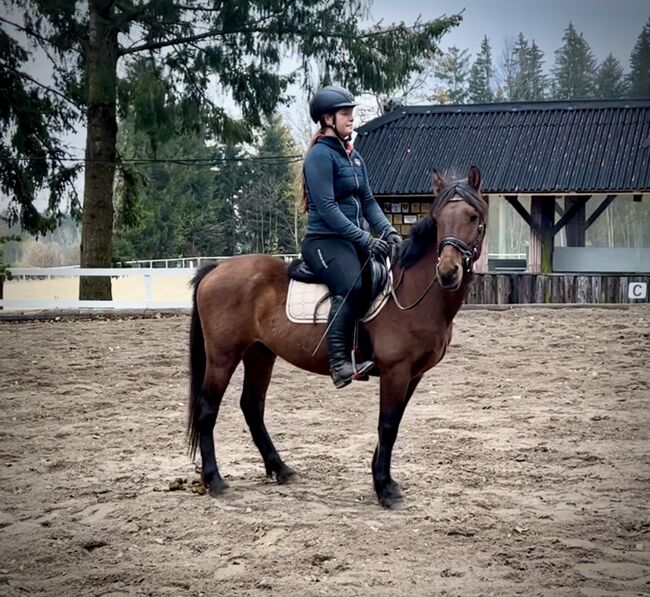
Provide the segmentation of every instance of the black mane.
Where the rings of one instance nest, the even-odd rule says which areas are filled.
[[[484,221],[487,219],[487,204],[478,191],[469,186],[465,180],[459,180],[446,185],[433,201],[430,214],[412,227],[409,236],[403,243],[397,261],[406,269],[410,268],[422,258],[429,248],[437,243],[437,229],[434,215],[438,212],[454,197],[460,197],[480,213]]]

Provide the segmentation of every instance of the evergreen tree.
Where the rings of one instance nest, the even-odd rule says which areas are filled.
[[[468,90],[468,98],[470,102],[477,103],[489,103],[494,101],[494,93],[492,89],[492,83],[494,76],[494,69],[492,61],[492,53],[490,44],[487,36],[484,36],[480,46],[480,50],[471,68]]]
[[[634,98],[650,98],[650,18],[649,18],[637,40],[630,59],[630,72],[628,76],[629,90],[629,97]]]
[[[80,112],[77,102],[58,91],[38,82],[23,71],[29,60],[29,52],[20,46],[16,40],[0,28],[0,86],[2,97],[0,104],[0,192],[11,198],[5,217],[10,225],[20,223],[25,231],[32,234],[41,234],[54,229],[66,210],[78,216],[81,205],[72,184],[80,169],[80,165],[63,161],[68,155],[58,137],[73,130]],[[45,211],[41,214],[33,204],[40,193],[48,193],[48,203]]]
[[[282,0],[169,0],[158,2],[143,0],[14,0],[12,4],[23,12],[19,23],[0,17],[5,24],[25,34],[32,43],[44,47],[55,71],[55,86],[50,90],[20,69],[29,52],[4,32],[0,41],[1,77],[12,81],[10,110],[0,110],[1,125],[5,131],[28,119],[20,117],[20,103],[42,103],[44,118],[35,120],[41,128],[20,130],[27,136],[7,144],[3,135],[0,155],[9,157],[12,168],[0,167],[0,184],[20,206],[19,216],[34,220],[30,186],[51,187],[52,208],[56,208],[64,186],[70,182],[75,171],[62,166],[56,143],[51,143],[71,121],[69,113],[73,108],[83,115],[87,128],[81,262],[82,267],[103,267],[111,264],[113,233],[113,192],[116,167],[121,167],[117,154],[118,110],[124,108],[124,98],[134,99],[141,92],[155,103],[134,102],[152,138],[161,133],[160,145],[170,136],[164,112],[173,107],[184,129],[198,131],[200,124],[215,141],[232,142],[251,141],[253,130],[272,114],[291,82],[298,82],[308,89],[313,63],[320,63],[330,78],[348,85],[354,93],[364,89],[386,94],[404,82],[436,53],[439,37],[461,21],[459,15],[408,26],[402,23],[364,30],[359,26],[367,1],[316,0],[289,2]],[[156,64],[159,80],[152,91],[136,83],[130,89],[122,74],[143,55]],[[111,299],[109,278],[81,278],[80,297],[86,299]],[[243,117],[236,121],[210,99],[207,89],[215,83],[239,108]],[[302,63],[300,71],[283,75],[278,66],[289,51]],[[126,185],[135,177],[130,173],[122,173]],[[49,138],[39,135],[48,126]],[[20,160],[30,158],[27,166]]]
[[[622,67],[617,59],[610,53],[601,64],[598,69],[596,77],[596,97],[604,99],[615,99],[625,97],[627,90],[627,86]]]
[[[296,252],[302,235],[302,218],[298,216],[298,200],[294,166],[298,151],[293,142],[287,127],[278,116],[274,116],[269,122],[255,150],[255,159],[251,165],[251,175],[239,194],[236,202],[238,218],[237,233],[239,248],[242,252],[282,253],[289,252]]]
[[[510,58],[509,56],[510,64],[508,68],[509,78],[507,81],[508,96],[511,101],[525,101],[528,95],[527,91],[528,83],[527,77],[528,61],[530,50],[528,43],[521,31],[516,40]]]
[[[544,64],[543,51],[537,45],[533,39],[530,47],[527,64],[528,82],[527,101],[537,101],[545,99],[547,94],[548,82],[548,76],[544,73],[543,62]]]
[[[125,160],[138,159],[143,161],[138,167],[140,177],[136,189],[117,184],[118,210],[115,227],[117,232],[113,246],[113,254],[116,261],[182,256],[226,254],[227,234],[226,223],[212,197],[214,187],[212,165],[222,158],[220,147],[207,147],[203,135],[191,133],[179,133],[166,142],[157,144],[155,154],[148,150],[147,139],[141,132],[136,132],[132,117],[121,123],[121,137],[129,137],[128,141],[121,138],[119,148]],[[124,196],[125,192],[135,192],[138,197],[136,204],[124,208]],[[174,160],[182,153],[186,160],[180,163]],[[130,208],[134,213],[123,213]]]
[[[468,92],[469,58],[467,49],[461,50],[457,47],[451,46],[446,53],[439,58],[436,64],[434,72],[436,77],[440,80],[442,84],[435,92],[434,99],[440,103],[462,104],[467,100]]]
[[[158,161],[144,167],[144,180],[138,191],[140,195],[136,214],[130,226],[121,227],[114,244],[115,259],[119,261],[160,257],[222,255],[251,252],[296,252],[303,230],[302,216],[298,215],[293,169],[298,151],[293,144],[287,129],[279,118],[273,117],[265,128],[263,134],[245,149],[236,143],[210,148],[200,135],[180,134],[155,148]],[[147,142],[141,132],[131,136],[131,145],[120,142],[120,152],[129,157],[147,151]],[[173,156],[181,150],[193,160],[173,164]],[[124,122],[121,128],[123,137],[134,131],[133,122]]]
[[[530,45],[521,32],[519,34],[508,59],[509,63],[507,67],[508,78],[506,82],[506,87],[510,101],[536,101],[544,99],[548,82],[543,69],[543,53],[534,40]]]
[[[595,91],[596,60],[587,42],[582,35],[578,33],[572,23],[569,23],[563,37],[563,46],[555,52],[556,60],[553,72],[555,79],[555,87],[556,99],[582,99],[594,97]]]

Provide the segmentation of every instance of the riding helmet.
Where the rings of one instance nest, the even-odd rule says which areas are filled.
[[[344,88],[336,86],[326,86],[318,91],[313,97],[310,102],[310,116],[315,123],[319,123],[320,119],[323,115],[333,113],[340,109],[354,107],[357,105],[353,95]]]

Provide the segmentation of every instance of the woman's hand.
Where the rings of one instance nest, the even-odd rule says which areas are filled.
[[[401,235],[394,230],[387,235],[386,240],[389,246],[390,250],[390,256],[391,262],[394,262],[399,253],[400,247],[403,241]]]
[[[400,235],[397,231],[393,230],[387,236],[385,240],[390,244],[399,246],[403,241],[402,237]]]
[[[390,255],[391,251],[391,247],[389,243],[385,240],[378,238],[372,237],[368,244],[368,250],[377,258],[383,260]]]

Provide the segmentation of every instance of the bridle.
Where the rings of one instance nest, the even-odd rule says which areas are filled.
[[[480,220],[476,235],[473,241],[469,244],[453,236],[445,236],[439,243],[437,251],[438,255],[438,259],[434,276],[418,299],[409,306],[402,306],[398,299],[396,293],[404,278],[405,268],[403,267],[397,284],[391,288],[390,292],[397,307],[403,311],[409,310],[417,306],[424,298],[438,278],[438,270],[441,252],[445,246],[451,246],[459,252],[463,258],[463,271],[464,275],[472,273],[473,263],[478,259],[479,249],[483,241],[485,233],[485,223],[481,215],[479,215]],[[460,201],[464,201],[460,197],[449,199],[449,202]]]
[[[471,273],[473,264],[478,257],[478,252],[484,237],[485,229],[485,224],[481,216],[479,215],[480,220],[476,236],[470,245],[461,240],[453,236],[445,236],[439,243],[437,252],[438,254],[438,262],[436,265],[436,274],[440,261],[440,257],[445,246],[450,246],[457,250],[463,257],[463,273],[467,274]],[[464,200],[461,198],[452,198],[448,203]]]

